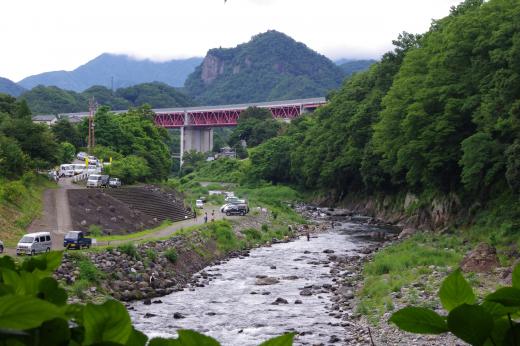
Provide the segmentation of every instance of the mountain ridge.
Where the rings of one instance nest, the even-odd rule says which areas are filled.
[[[10,95],[16,97],[20,96],[22,93],[26,91],[27,90],[9,79],[2,77],[0,77],[0,93],[2,93]]]
[[[98,85],[116,89],[151,82],[161,82],[174,87],[181,87],[187,77],[203,59],[196,57],[158,62],[147,59],[135,59],[127,55],[119,54],[104,53],[71,71],[52,71],[26,77],[17,83],[28,90],[40,85],[49,86],[56,86],[62,89],[81,92],[93,86]]]
[[[323,55],[316,52],[305,45],[278,31],[271,30],[252,37],[250,41],[231,48],[218,48],[210,49],[203,61],[187,79],[185,85],[186,92],[200,103],[217,104],[278,100],[309,97],[324,96],[332,89],[339,87],[344,79],[344,72],[329,59]]]

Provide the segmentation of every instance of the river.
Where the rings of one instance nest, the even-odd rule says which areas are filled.
[[[313,236],[309,242],[305,236],[291,242],[253,249],[248,257],[232,259],[222,264],[206,268],[203,274],[207,278],[204,287],[193,287],[159,298],[163,303],[146,305],[141,302],[133,302],[130,307],[130,313],[135,327],[150,336],[175,337],[177,329],[193,329],[213,337],[225,345],[258,345],[261,341],[288,332],[295,331],[301,334],[295,339],[295,345],[301,345],[327,343],[333,335],[342,339],[345,329],[329,310],[331,294],[327,290],[318,288],[333,284],[328,257],[333,250],[336,255],[354,254],[366,242],[355,237],[356,231],[371,231],[369,227],[351,223],[337,223],[334,229]],[[277,284],[259,286],[254,283],[263,276],[279,279]],[[315,293],[310,296],[300,296],[301,289],[312,285]],[[289,303],[273,305],[277,298],[284,298]],[[185,318],[174,318],[174,314],[180,314]],[[295,304],[295,300],[300,300],[302,304]]]

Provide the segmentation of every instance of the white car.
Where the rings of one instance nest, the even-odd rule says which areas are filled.
[[[99,161],[98,160],[96,157],[92,156],[88,156],[89,165],[97,165]]]
[[[86,186],[87,188],[94,187],[101,187],[101,175],[97,174],[90,174],[87,180]]]
[[[204,204],[202,200],[198,199],[197,199],[195,203],[196,208],[203,209]]]
[[[232,196],[234,197],[228,197],[224,200],[228,203],[235,204],[244,204],[247,202],[243,199],[239,199],[238,197]]]
[[[88,154],[84,152],[78,152],[76,156],[78,160],[80,160],[84,161],[87,156],[88,158]]]

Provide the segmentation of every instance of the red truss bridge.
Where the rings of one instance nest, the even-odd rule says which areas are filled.
[[[235,126],[242,111],[250,107],[266,108],[272,113],[273,118],[288,119],[294,119],[305,113],[311,112],[320,106],[326,103],[325,98],[311,98],[305,99],[242,104],[214,106],[208,106],[181,108],[154,109],[155,115],[155,122],[158,126],[166,128],[199,127],[212,127]]]

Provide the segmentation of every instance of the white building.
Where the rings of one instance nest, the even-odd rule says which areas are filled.
[[[58,121],[57,117],[54,115],[37,115],[33,117],[32,120],[34,123],[45,124],[49,126],[53,125],[54,124]]]

